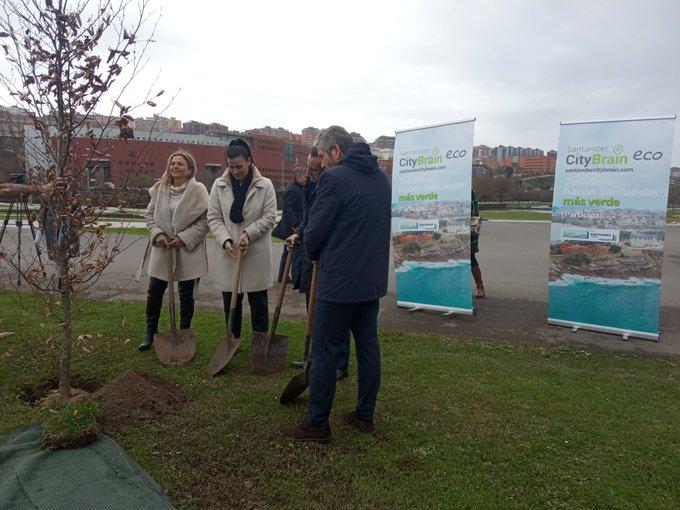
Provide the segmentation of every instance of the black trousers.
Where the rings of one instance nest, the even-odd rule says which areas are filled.
[[[150,277],[146,303],[147,333],[152,334],[158,333],[158,324],[163,302],[163,298],[168,282],[154,277]],[[190,327],[194,311],[194,294],[195,280],[187,280],[178,282],[178,288],[180,307],[180,329],[186,329]]]
[[[262,291],[250,292],[247,293],[250,307],[251,317],[251,325],[252,331],[259,332],[268,332],[268,298],[267,289]],[[242,306],[244,293],[239,293],[237,299],[235,313],[231,330],[235,338],[240,338],[241,334],[242,318]],[[225,321],[228,327],[228,319],[232,294],[231,292],[222,292],[225,317]]]

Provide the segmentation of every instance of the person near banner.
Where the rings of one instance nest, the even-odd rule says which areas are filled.
[[[312,147],[307,158],[307,170],[308,178],[304,190],[304,201],[303,218],[299,227],[295,229],[295,233],[287,238],[285,242],[287,250],[293,249],[296,245],[301,248],[300,243],[307,221],[309,211],[314,203],[316,196],[316,186],[321,173],[326,169],[316,147]],[[301,249],[301,266],[297,278],[294,278],[294,288],[305,294],[306,307],[309,308],[310,289],[313,265],[311,260],[307,256],[304,249]],[[337,369],[336,376],[337,381],[348,377],[349,348],[343,357],[342,365]],[[293,368],[302,369],[305,364],[301,361],[294,361],[290,364]]]
[[[149,235],[149,242],[138,272],[137,281],[143,266],[148,262],[149,282],[146,305],[146,334],[138,349],[144,351],[151,348],[158,326],[164,294],[168,284],[168,250],[174,250],[174,280],[178,282],[180,310],[180,329],[189,329],[194,313],[194,293],[196,281],[209,272],[205,239],[208,232],[207,213],[209,197],[205,186],[195,179],[197,166],[194,157],[184,150],[176,150],[169,156],[164,174],[149,190],[151,198],[146,210],[145,217]]]
[[[236,312],[231,330],[235,338],[240,338],[241,333],[243,293],[247,293],[250,307],[252,332],[268,332],[268,290],[272,285],[272,252],[270,235],[275,224],[277,208],[275,191],[272,182],[263,176],[254,164],[250,148],[243,139],[234,139],[227,148],[227,170],[214,183],[211,190],[208,212],[208,222],[215,239],[217,247],[215,262],[215,283],[222,292],[225,317],[227,323],[232,292],[238,292]],[[232,288],[238,250],[242,253],[242,270],[239,290]]]
[[[481,268],[477,259],[476,254],[479,250],[479,238],[481,226],[481,219],[479,213],[479,204],[474,188],[471,193],[471,269],[476,287],[476,292],[475,297],[480,298],[485,298],[485,290],[482,278]]]
[[[297,227],[301,224],[303,218],[304,202],[304,188],[307,181],[306,169],[301,167],[296,167],[293,171],[294,180],[287,188],[284,194],[284,200],[281,220],[274,229],[272,235],[280,239],[285,239],[292,235]],[[300,270],[301,252],[303,251],[301,246],[295,246],[293,250],[293,258],[290,277],[292,281],[298,277]],[[287,250],[282,250],[278,273],[278,282],[281,282],[287,256]]]
[[[350,134],[340,126],[332,126],[321,131],[314,142],[327,168],[318,181],[317,198],[309,213],[308,222],[303,234],[305,249],[309,258],[319,264],[316,310],[312,338],[309,406],[307,415],[301,423],[280,429],[283,435],[297,441],[329,442],[331,438],[329,419],[336,387],[336,369],[349,348],[349,331],[354,335],[358,367],[358,396],[356,408],[343,414],[343,420],[363,433],[371,434],[375,432],[373,419],[380,382],[380,351],[377,329],[379,300],[387,291],[390,244],[391,191],[387,175],[378,167],[377,160],[366,143],[354,143]]]

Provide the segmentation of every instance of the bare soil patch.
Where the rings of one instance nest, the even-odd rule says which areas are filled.
[[[99,418],[102,424],[115,428],[123,428],[139,426],[151,420],[156,420],[182,407],[187,401],[187,395],[179,386],[157,375],[140,370],[129,370],[107,384],[96,393],[98,401]]]

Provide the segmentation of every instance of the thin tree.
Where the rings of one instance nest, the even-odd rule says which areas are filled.
[[[126,0],[4,0],[0,9],[0,46],[10,70],[0,75],[0,82],[11,99],[29,121],[24,133],[27,149],[25,164],[30,181],[46,191],[42,196],[43,226],[47,243],[47,262],[16,268],[33,289],[48,293],[51,313],[58,319],[62,330],[59,353],[59,395],[67,399],[71,393],[72,328],[74,312],[74,296],[92,287],[105,269],[121,251],[121,236],[107,235],[101,219],[107,207],[124,205],[126,185],[139,169],[133,165],[115,192],[97,195],[82,193],[81,187],[92,166],[90,160],[105,152],[112,129],[119,138],[128,139],[134,136],[130,125],[132,109],[147,103],[154,108],[150,86],[145,96],[135,107],[123,105],[123,97],[130,84],[139,76],[147,60],[146,54],[158,20],[149,10],[147,0],[130,1]],[[0,251],[0,259],[15,265],[11,256]],[[94,113],[104,108],[109,112],[105,116]]]

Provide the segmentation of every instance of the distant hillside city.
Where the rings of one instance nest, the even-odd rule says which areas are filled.
[[[168,154],[180,147],[190,151],[198,161],[197,179],[209,186],[224,171],[225,147],[235,138],[244,138],[251,146],[255,163],[263,175],[271,179],[277,189],[281,189],[292,180],[292,171],[296,167],[305,165],[308,151],[320,129],[313,127],[307,127],[296,133],[282,127],[267,126],[239,131],[229,129],[227,125],[215,122],[207,123],[194,120],[184,121],[172,117],[156,116],[135,118],[128,122],[129,138],[121,140],[119,127],[115,125],[116,119],[105,115],[91,114],[74,144],[72,165],[87,169],[85,186],[97,188],[107,182],[134,187],[147,187],[164,172]],[[525,198],[543,201],[550,198],[556,163],[557,151],[526,147],[477,145],[473,147],[472,174],[481,199],[503,199],[511,196],[519,184],[509,182],[521,180],[521,188],[535,194]],[[18,108],[0,107],[0,182],[7,181],[10,174],[24,172],[35,165],[37,147],[30,140],[37,138],[29,120]],[[369,143],[359,132],[351,132],[354,141],[368,142],[381,167],[391,178],[395,136],[381,135]],[[672,168],[672,177],[680,179],[680,168]],[[501,182],[491,182],[493,177],[507,177]]]

